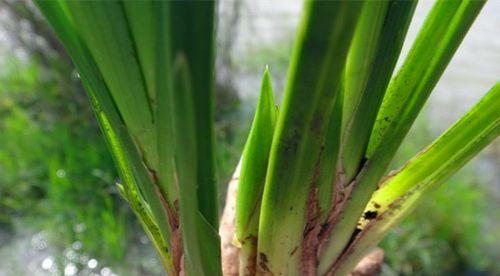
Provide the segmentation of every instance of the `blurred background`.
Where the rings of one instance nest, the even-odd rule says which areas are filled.
[[[0,5],[0,275],[161,275],[161,267],[149,242],[129,208],[118,196],[115,186],[117,175],[76,72],[60,43],[30,1],[1,0]],[[474,160],[434,193],[421,208],[394,230],[380,245],[387,252],[382,275],[500,275],[500,147],[500,141],[497,139]],[[282,94],[296,26],[301,9],[301,0],[220,0],[219,5],[217,75],[216,95],[217,101],[216,123],[218,175],[223,199],[227,181],[238,160],[248,132],[260,86],[260,77],[265,65],[269,64],[278,101]],[[433,140],[471,107],[500,77],[500,1],[489,1],[462,44],[400,150],[392,168],[396,168]],[[418,5],[403,52],[404,57],[433,2],[423,0]]]

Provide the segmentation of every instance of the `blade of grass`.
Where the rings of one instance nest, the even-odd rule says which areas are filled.
[[[282,110],[279,115],[271,149],[268,171],[264,190],[259,228],[258,249],[258,270],[262,273],[272,273],[276,275],[298,275],[303,267],[301,267],[303,234],[306,223],[306,205],[313,183],[317,181],[317,164],[320,157],[330,116],[339,87],[347,53],[362,2],[354,1],[307,1],[305,7],[288,74],[289,78],[285,90]]]
[[[266,66],[263,76],[260,95],[251,129],[242,156],[241,171],[239,177],[236,206],[236,236],[241,246],[239,253],[240,260],[239,267],[240,275],[254,275],[256,270],[258,226],[261,202],[268,164],[269,153],[271,146],[278,111],[274,101],[273,91],[269,71]]]
[[[205,1],[170,1],[171,11],[172,52],[174,58],[182,53],[189,65],[193,91],[196,116],[195,120],[197,132],[196,147],[198,152],[196,160],[197,164],[198,198],[200,211],[214,228],[218,229],[219,216],[218,209],[218,192],[215,174],[215,160],[213,123],[214,119],[214,26],[215,1],[211,0]]]
[[[346,67],[344,100],[342,142],[340,146],[339,161],[337,165],[336,186],[335,204],[332,208],[340,208],[345,200],[345,196],[348,192],[347,187],[350,183],[362,164],[371,129],[376,115],[398,57],[416,5],[416,1],[393,1],[387,2],[375,1],[366,3],[363,9],[350,50]],[[320,255],[319,273],[323,274],[335,262],[332,252],[336,251],[337,240],[327,241],[321,241],[326,244]],[[327,224],[331,225],[334,223],[332,215],[336,214],[337,210],[331,210],[331,202],[327,211],[330,212]],[[329,239],[328,235],[331,228],[326,227],[322,239]]]
[[[430,146],[414,157],[399,171],[389,176],[383,183],[380,189],[374,193],[370,202],[367,206],[366,211],[383,212],[389,208],[391,203],[395,201],[414,188],[422,189],[424,185],[430,186],[442,181],[441,179],[446,178],[454,173],[473,157],[492,140],[498,136],[500,129],[500,83],[497,83],[474,107],[457,122],[434,142]]]
[[[134,45],[136,46],[142,71],[146,80],[147,88],[150,99],[152,100],[155,117],[157,122],[156,127],[158,158],[158,169],[150,168],[151,173],[155,176],[162,193],[167,201],[172,212],[178,197],[178,191],[173,179],[173,151],[174,145],[172,140],[171,103],[171,84],[172,78],[170,74],[169,68],[171,68],[170,46],[171,42],[169,21],[170,7],[169,2],[135,1],[123,1],[127,17],[133,36]]]
[[[169,16],[171,12],[169,2],[165,1],[157,1],[152,7],[154,10],[155,22],[154,26],[156,30],[155,44],[147,50],[154,52],[152,65],[155,69],[153,77],[154,84],[151,85],[155,88],[154,94],[156,99],[156,112],[155,116],[157,123],[157,148],[159,157],[158,160],[158,171],[156,171],[157,180],[164,193],[166,193],[166,198],[171,208],[174,210],[179,196],[178,188],[175,182],[174,175],[174,151],[175,145],[173,139],[172,105],[172,97],[173,89],[170,68],[172,68],[171,43],[171,37]],[[147,27],[147,25],[142,25],[142,27]]]
[[[404,218],[438,186],[462,167],[500,134],[500,83],[497,83],[472,109],[428,147],[409,161],[403,168],[383,182],[380,189],[375,192],[365,210],[365,214],[371,214],[361,219],[360,223],[365,226],[358,237],[343,254],[332,271],[336,275],[343,275],[349,272],[366,253],[369,249],[377,244],[388,232],[394,226]],[[461,206],[457,206],[458,211]]]
[[[482,0],[447,1],[440,0],[436,3],[427,17],[405,61],[397,75],[392,79],[381,106],[371,136],[367,156],[371,157],[381,142],[386,143],[394,143],[399,145],[425,102],[435,86],[486,1]]]
[[[318,206],[320,213],[320,220],[321,224],[325,223],[327,219],[332,206],[335,201],[334,192],[336,166],[338,158],[338,153],[340,145],[341,125],[342,120],[343,90],[343,86],[341,83],[339,94],[335,101],[328,127],[324,149],[320,162],[321,169],[320,169],[317,183],[318,191]]]
[[[344,100],[343,107],[343,128],[351,118],[361,98],[364,86],[366,86],[368,76],[373,65],[373,60],[375,56],[378,42],[386,15],[389,3],[389,1],[373,1],[364,3],[349,51],[346,64],[346,71],[344,76],[345,88],[347,96]]]
[[[131,135],[139,147],[149,168],[157,168],[157,158],[154,129],[154,120],[151,106],[140,67],[136,50],[133,42],[122,2],[112,1],[67,1],[67,5],[75,23],[75,27],[90,51],[95,62],[100,71],[124,122],[130,130]]]
[[[438,1],[434,6],[416,40],[415,44],[397,76],[390,83],[371,136],[366,156],[367,160],[354,180],[349,185],[353,187],[351,194],[340,214],[336,218],[331,235],[335,237],[334,242],[329,242],[320,258],[320,272],[326,272],[340,255],[348,243],[356,228],[357,220],[361,215],[366,204],[388,166],[398,148],[431,91],[483,5],[485,1],[463,1],[458,4],[454,1]],[[391,123],[382,139],[377,140],[377,134],[380,130],[380,114],[384,114],[393,109],[398,111],[389,119]],[[369,148],[373,139],[379,142],[375,150]],[[435,38],[437,48],[432,42]],[[408,79],[400,76],[412,76]],[[414,86],[408,86],[411,82]]]
[[[174,154],[175,160],[176,181],[178,186],[179,192],[180,222],[182,235],[184,259],[184,268],[188,275],[221,275],[220,259],[219,248],[220,243],[218,237],[217,232],[212,228],[213,235],[208,235],[211,231],[207,226],[208,224],[199,210],[199,203],[196,197],[198,190],[197,176],[192,172],[196,170],[197,151],[196,144],[197,135],[195,111],[194,94],[190,86],[191,82],[189,70],[187,62],[180,54],[175,61],[174,74],[174,92],[172,95],[172,108],[173,132],[176,146]],[[203,254],[207,247],[212,245],[210,254]],[[214,266],[214,262],[219,264]],[[216,244],[215,248],[212,247]],[[215,241],[209,239],[215,239]]]
[[[221,244],[220,237],[218,231],[212,227],[212,225],[206,220],[204,215],[198,212],[197,220],[198,220],[197,224],[198,226],[196,229],[198,235],[203,242],[203,243],[200,247],[200,254],[202,258],[202,263],[199,265],[203,265],[204,275],[210,276],[215,275],[222,275],[221,256],[221,250],[220,252]],[[191,274],[194,275],[203,275],[201,274]]]
[[[143,75],[150,102],[155,103],[156,93],[156,72],[155,61],[159,52],[156,51],[156,45],[161,44],[160,40],[158,36],[163,34],[158,32],[158,28],[164,27],[165,22],[159,22],[158,13],[161,8],[160,4],[153,1],[123,1],[123,5],[125,10],[127,22],[130,29],[137,54],[138,61]],[[163,44],[165,52],[168,52],[167,44]],[[156,105],[152,104],[152,108],[154,109]]]
[[[80,38],[74,27],[74,23],[64,2],[50,1],[37,1],[36,3],[42,12],[53,27],[68,51],[73,60],[91,100],[93,108],[109,147],[112,152],[121,177],[126,185],[126,192],[135,196],[128,196],[128,200],[133,202],[132,207],[137,206],[134,211],[149,217],[154,217],[154,223],[142,222],[149,227],[146,231],[154,233],[158,232],[158,225],[168,225],[167,220],[158,198],[149,190],[142,186],[152,184],[140,181],[137,172],[142,170],[145,174],[145,167],[141,164],[130,162],[133,158],[130,154],[137,151],[128,133],[124,130],[124,126],[119,113],[103,80],[101,74],[85,44]],[[157,244],[155,248],[161,248],[160,255],[163,259],[170,258],[165,248],[170,235],[169,227],[159,227],[162,234],[162,244]],[[168,264],[167,271],[173,271],[172,264]]]
[[[153,31],[158,31],[154,47],[150,48],[150,37],[137,35],[137,29],[144,23],[143,18],[133,18],[144,14],[131,12],[130,8],[137,7],[130,3],[128,15],[120,2],[88,2],[70,3],[69,10],[64,1],[58,7],[71,22],[70,38],[77,42],[75,47],[78,58],[81,62],[88,61],[85,65],[91,67],[81,71],[89,70],[82,74],[82,79],[87,80],[87,73],[92,73],[91,80],[96,82],[99,88],[95,91],[88,88],[90,96],[95,96],[96,112],[108,137],[118,137],[119,139],[108,138],[118,164],[124,175],[125,191],[129,190],[128,201],[134,201],[129,189],[137,188],[140,196],[144,196],[148,205],[142,210],[151,210],[161,231],[166,231],[163,235],[164,241],[169,241],[170,234],[165,213],[167,207],[164,201],[164,195],[158,192],[155,174],[157,162],[155,154],[152,159],[147,156],[147,149],[144,158],[137,151],[136,146],[144,146],[145,139],[137,138],[133,142],[127,130],[134,131],[134,122],[127,121],[127,116],[141,117],[135,108],[141,109],[140,100],[146,101],[151,114],[153,109],[146,92],[147,85],[140,81],[151,83],[150,79],[142,78],[141,66],[147,66],[138,62],[136,55],[145,58],[155,56],[155,91],[154,95],[164,97],[159,115],[163,116],[162,126],[158,128],[160,138],[169,138],[169,117],[178,119],[187,114],[186,119],[190,128],[198,121],[190,121],[189,114],[202,119],[211,122],[211,116],[207,116],[207,108],[211,113],[211,102],[212,96],[210,92],[212,87],[212,53],[213,41],[205,38],[211,38],[213,29],[213,9],[211,15],[206,13],[207,9],[198,10],[198,5],[193,6],[189,3],[175,5],[176,11],[169,11],[167,2],[155,3],[154,14],[162,23]],[[216,200],[212,197],[204,202],[206,208],[199,208],[198,204],[191,205],[190,200],[194,197],[202,197],[208,193],[216,194],[214,188],[207,192],[198,192],[198,188],[202,183],[207,188],[211,188],[208,182],[213,181],[213,163],[202,162],[203,171],[193,178],[188,176],[189,166],[197,163],[197,151],[201,151],[204,160],[213,156],[211,152],[213,139],[206,139],[212,131],[211,124],[201,123],[201,135],[194,137],[198,132],[188,132],[179,135],[192,139],[175,139],[176,144],[195,142],[196,147],[191,143],[191,150],[195,151],[193,156],[181,156],[179,146],[175,155],[177,175],[182,175],[180,184],[174,181],[175,185],[186,188],[180,201],[186,206],[194,206],[193,213],[189,213],[189,207],[183,207],[190,216],[184,215],[187,232],[182,233],[190,238],[184,238],[185,255],[187,270],[192,269],[189,274],[198,275],[202,272],[206,275],[219,275],[220,266],[218,257],[219,245],[217,233],[213,227],[207,227],[206,218],[199,212],[213,213],[212,222],[215,226],[217,222],[217,215]],[[178,15],[177,11],[191,14],[201,12],[202,20],[189,27],[202,34],[202,39],[193,47],[188,43],[184,46],[189,49],[177,49],[175,55],[182,55],[186,51],[193,64],[195,73],[195,86],[204,85],[203,89],[198,88],[199,97],[192,97],[190,92],[187,99],[206,107],[201,109],[201,113],[188,113],[194,109],[186,103],[186,98],[177,94],[169,95],[169,81],[168,68],[171,68],[169,61],[168,46],[169,28],[165,18],[172,18],[169,13]],[[170,140],[162,141],[159,150],[165,158],[165,167],[169,168],[173,154]],[[170,114],[169,100],[173,96],[177,96],[172,99],[189,106],[186,110],[176,110],[174,114]],[[120,102],[115,108],[112,96],[114,91],[115,96],[130,96],[125,102],[134,105],[134,109],[124,105],[120,111]],[[147,128],[151,133],[155,134],[155,129],[148,118],[141,118],[143,127]],[[149,148],[156,150],[155,135],[145,144]],[[206,8],[213,8],[213,1],[199,4]],[[103,110],[116,116],[108,122]],[[105,37],[102,41],[95,38],[112,33],[114,37]],[[185,130],[177,123],[176,133],[181,133]],[[101,26],[109,18],[113,19],[109,26]],[[77,24],[72,23],[73,17],[78,18]],[[80,38],[78,31],[83,33],[84,40]],[[67,32],[67,28],[61,24],[60,28]],[[184,38],[186,33],[175,33]],[[123,78],[124,83],[119,83],[118,78]],[[175,206],[174,195],[170,201]],[[209,32],[204,32],[204,28],[210,28]],[[179,89],[186,89],[189,83]],[[110,49],[117,48],[116,54]],[[142,137],[150,138],[150,133]],[[142,161],[148,163],[147,169]],[[166,174],[165,179],[169,179],[167,170]],[[126,60],[127,64],[118,64]],[[145,53],[149,51],[155,51],[155,53]],[[116,91],[121,87],[124,91]],[[91,44],[90,51],[86,48]],[[182,30],[186,26],[181,24]],[[113,89],[108,91],[108,86]],[[159,46],[167,46],[166,49]],[[209,81],[203,81],[205,77]],[[175,174],[171,173],[172,179]],[[125,78],[134,75],[129,79]],[[74,26],[78,25],[78,30]],[[208,51],[207,55],[203,56]]]
[[[117,183],[117,188],[120,194],[125,201],[130,204],[133,211],[139,219],[139,221],[141,224],[148,237],[152,242],[155,249],[159,252],[166,252],[165,248],[168,248],[159,230],[159,228],[156,224],[154,219],[150,216],[150,211],[144,209],[147,205],[137,192],[126,188],[122,185]],[[174,267],[170,252],[167,254],[159,254],[160,260],[163,266],[166,270],[169,275],[175,275]]]
[[[364,157],[371,131],[379,108],[398,58],[417,2],[413,1],[394,1],[368,1],[364,6],[348,57],[345,80],[346,85],[343,121],[344,128],[340,153],[339,175],[343,175],[344,185],[349,184],[358,171]]]
[[[138,57],[144,77],[149,97],[157,123],[156,128],[156,136],[158,159],[157,169],[153,168],[148,168],[160,191],[162,197],[167,203],[165,207],[169,209],[168,213],[172,231],[176,231],[178,218],[175,209],[178,193],[173,177],[173,152],[174,144],[172,140],[171,103],[171,77],[169,69],[171,67],[170,55],[169,6],[169,2],[139,1],[124,1],[123,4],[132,35],[133,43],[137,51]]]

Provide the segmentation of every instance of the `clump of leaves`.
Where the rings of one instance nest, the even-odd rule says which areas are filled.
[[[402,141],[484,3],[476,0],[436,1],[400,70],[393,73],[417,1],[328,1],[306,0],[297,34],[280,111],[276,112],[269,74],[265,71],[257,112],[242,158],[240,181],[236,207],[236,242],[241,245],[239,268],[241,275],[344,275],[350,272],[362,257],[397,223],[440,183],[460,168],[498,135],[500,130],[500,83],[496,86],[456,124],[399,170],[384,177],[390,163]],[[118,2],[36,1],[63,42],[79,71],[115,160],[123,181],[118,187],[140,219],[159,252],[168,275],[222,275],[219,244],[217,193],[214,173],[213,102],[214,1],[160,1]]]

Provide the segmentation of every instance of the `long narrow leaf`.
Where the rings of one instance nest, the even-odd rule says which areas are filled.
[[[67,5],[75,23],[75,28],[81,36],[96,63],[118,109],[133,138],[144,156],[144,160],[149,168],[155,168],[157,164],[154,121],[152,110],[141,69],[137,59],[137,54],[125,14],[122,2],[108,1],[68,1]]]
[[[333,208],[341,208],[346,195],[349,191],[348,186],[362,165],[370,134],[377,113],[402,46],[403,41],[416,5],[416,1],[376,1],[365,3],[348,58],[348,62],[346,67],[344,105],[342,121],[343,126],[339,157],[339,163],[336,170],[335,197],[333,201]],[[342,247],[342,238],[334,234],[335,238],[330,240],[328,236],[323,238],[329,239],[321,242],[326,243],[320,253],[320,263],[318,269],[320,274],[325,273],[335,260],[335,256]],[[332,210],[329,220],[339,219],[331,215],[337,215],[337,211]],[[328,226],[336,222],[327,221]],[[326,231],[324,235],[331,234]]]
[[[377,121],[380,122],[380,114],[384,114],[388,110],[397,110],[395,116],[388,118],[391,122],[390,126],[374,150],[369,150],[372,141],[380,129],[376,122],[370,139],[368,151],[366,156],[367,160],[354,180],[349,184],[353,189],[342,211],[336,218],[331,235],[335,240],[329,243],[325,250],[320,266],[321,271],[329,270],[327,263],[332,263],[339,257],[351,238],[356,228],[357,221],[384,173],[398,148],[431,91],[483,5],[485,1],[471,1],[465,0],[456,9],[452,9],[457,1],[438,1],[426,20],[422,29],[417,38],[414,48],[409,55],[401,70],[389,85],[388,90],[382,104]],[[428,47],[429,41],[425,39],[434,37],[438,37],[440,42],[437,47]],[[400,77],[407,74],[412,76],[407,82],[416,84],[411,86]],[[398,99],[390,100],[395,94],[401,95]],[[428,63],[420,65],[422,60],[428,60]],[[387,106],[392,102],[396,106]],[[413,63],[420,66],[414,67]],[[422,53],[416,55],[417,51]],[[397,89],[393,87],[397,84]],[[403,95],[407,95],[406,99]]]
[[[162,11],[163,4],[158,3],[154,1],[123,1],[127,22],[132,35],[133,43],[144,79],[150,102],[155,103],[156,91],[157,68],[155,63],[158,53],[156,50],[156,45],[160,44],[164,47],[163,52],[168,53],[169,49],[167,41],[161,41],[161,36],[169,35],[164,32],[159,32],[159,28],[164,27],[166,22],[160,21],[158,15],[166,11]],[[153,103],[152,108],[156,106]]]
[[[197,157],[197,174],[199,207],[201,212],[212,226],[217,230],[219,221],[218,206],[218,192],[215,174],[215,160],[213,123],[214,119],[214,54],[215,36],[214,32],[215,0],[205,1],[169,1],[171,8],[170,18],[171,22],[172,50],[174,58],[182,53],[189,65],[193,91],[196,116],[195,120],[197,131],[196,147],[198,152]]]
[[[497,83],[471,110],[433,143],[410,161],[401,170],[384,181],[380,189],[376,191],[365,210],[365,216],[361,219],[360,224],[365,226],[361,233],[345,252],[333,270],[335,275],[343,275],[349,272],[371,247],[376,245],[389,231],[393,227],[405,217],[440,184],[462,167],[500,134],[500,83]]]
[[[218,235],[207,235],[210,229],[206,227],[205,220],[200,214],[198,201],[196,196],[198,192],[198,186],[196,173],[197,158],[195,113],[194,94],[190,87],[191,81],[187,62],[181,55],[177,57],[174,72],[174,93],[172,93],[172,106],[173,132],[175,136],[175,167],[176,175],[175,180],[177,183],[179,191],[179,198],[180,220],[183,244],[184,268],[189,275],[204,275],[208,276],[215,275],[221,275],[220,256],[218,258],[219,246]],[[216,244],[211,255],[204,254],[204,246]],[[214,261],[220,264],[217,266],[212,265]],[[205,240],[210,237],[216,241]]]
[[[305,268],[300,264],[303,257],[302,243],[307,212],[307,202],[310,194],[314,196],[315,192],[310,189],[317,180],[317,164],[320,157],[331,113],[345,63],[348,48],[353,34],[361,3],[357,1],[307,1],[288,74],[289,78],[285,90],[282,110],[279,115],[273,140],[263,198],[259,228],[258,253],[258,269],[263,273],[272,273],[276,275],[297,275]]]
[[[236,206],[236,235],[241,245],[240,253],[240,275],[251,275],[255,274],[256,266],[258,227],[260,208],[268,164],[268,160],[277,117],[277,108],[274,101],[273,91],[269,72],[266,67],[263,76],[260,95],[252,126],[242,156],[241,171],[239,177]]]
[[[169,2],[165,1],[156,1],[152,7],[154,10],[153,14],[156,20],[155,25],[155,44],[146,50],[153,51],[155,60],[149,65],[155,68],[152,78],[154,83],[150,84],[154,89],[153,94],[155,95],[156,109],[155,117],[157,122],[156,126],[158,158],[158,169],[156,172],[159,184],[166,196],[166,198],[171,207],[174,208],[178,199],[178,188],[175,183],[174,174],[174,150],[175,146],[173,130],[172,113],[172,93],[174,93],[172,85],[172,61],[173,57],[171,51],[171,37],[169,17],[171,12]],[[141,27],[147,27],[147,22]],[[145,16],[149,15],[146,12]]]
[[[91,100],[96,116],[105,135],[107,144],[112,152],[121,177],[126,185],[125,190],[135,212],[141,215],[138,217],[155,217],[155,222],[142,221],[147,228],[146,232],[151,232],[156,236],[160,230],[162,234],[161,244],[156,244],[156,248],[160,249],[159,253],[162,259],[169,258],[165,243],[169,240],[170,234],[166,216],[159,200],[151,189],[144,187],[149,185],[152,189],[152,185],[136,173],[142,171],[141,175],[144,176],[146,168],[141,163],[132,163],[133,158],[140,155],[131,156],[137,150],[128,133],[124,130],[124,126],[119,113],[115,106],[107,87],[103,81],[99,70],[85,44],[80,38],[64,2],[50,1],[37,1],[38,6],[58,34],[73,60]],[[173,271],[172,264],[168,262],[167,271]],[[166,227],[158,227],[159,224]],[[160,241],[157,237],[154,241]]]
[[[400,70],[390,83],[371,135],[367,156],[372,157],[381,143],[392,143],[399,145],[414,121],[466,34],[485,3],[485,0],[474,0],[452,1],[439,0],[435,5],[427,17],[407,57]]]
[[[345,184],[349,183],[358,171],[364,158],[370,135],[375,119],[400,52],[417,2],[413,1],[397,1],[370,1],[365,4],[349,54],[346,70],[345,82],[344,125],[342,144],[340,151],[340,166],[339,171],[343,176]]]
[[[334,196],[334,188],[336,181],[336,167],[338,159],[338,154],[340,145],[342,121],[343,93],[343,85],[341,85],[331,114],[323,152],[320,161],[320,169],[317,182],[318,196],[318,206],[320,214],[320,223],[322,224],[326,223],[331,209],[336,199]]]

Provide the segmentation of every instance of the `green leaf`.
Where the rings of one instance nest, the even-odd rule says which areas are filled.
[[[390,175],[383,183],[380,189],[374,193],[366,210],[383,212],[388,209],[389,205],[414,189],[422,190],[427,186],[437,185],[459,169],[489,143],[498,136],[500,129],[500,83],[497,83],[471,110],[433,143],[412,159],[400,170]]]
[[[173,130],[172,114],[173,88],[172,82],[173,78],[171,74],[172,63],[171,48],[171,37],[169,17],[171,12],[169,2],[163,1],[157,1],[150,7],[154,9],[155,23],[152,27],[155,29],[155,45],[145,50],[153,51],[155,60],[150,61],[149,65],[155,69],[152,76],[153,80],[151,85],[155,90],[153,91],[156,101],[156,109],[155,117],[157,122],[156,126],[158,158],[158,171],[156,171],[157,180],[172,210],[174,211],[179,192],[174,177],[174,154],[175,144]],[[148,27],[147,20],[142,27]],[[130,1],[134,5],[138,4],[134,1]]]
[[[140,67],[136,50],[130,31],[122,2],[112,1],[68,1],[67,5],[75,23],[75,28],[81,36],[88,48],[108,88],[124,122],[141,151],[145,161],[149,168],[155,169],[157,165],[157,154],[156,150],[154,120],[151,106]]]
[[[160,54],[157,50],[157,45],[162,45],[164,48],[164,53],[168,53],[168,48],[166,43],[159,38],[162,34],[158,29],[165,26],[165,22],[160,21],[159,15],[162,11],[162,6],[166,5],[151,1],[123,1],[123,6],[125,10],[127,22],[129,26],[136,52],[138,61],[143,75],[150,102],[154,103],[156,96],[156,89],[157,69],[155,63],[157,55]],[[154,110],[155,105],[152,105]]]
[[[342,143],[340,151],[340,165],[338,174],[342,174],[344,185],[348,184],[357,173],[362,163],[375,119],[398,58],[417,2],[413,1],[394,1],[369,1],[364,5],[353,41],[351,45],[346,68],[345,83],[345,101],[344,106]]]
[[[165,245],[170,242],[171,231],[166,212],[175,206],[180,191],[179,205],[183,206],[181,219],[187,226],[181,227],[184,244],[186,268],[190,275],[220,275],[219,241],[215,228],[218,222],[214,169],[212,108],[213,94],[213,24],[214,2],[125,2],[54,2],[39,1],[38,4],[63,41],[78,69],[125,185],[121,191],[144,225],[164,260],[169,260],[167,271],[175,273]],[[181,79],[172,87],[172,56],[178,57],[179,61],[177,76]],[[212,227],[207,228],[207,220]],[[185,33],[198,33],[192,36]],[[208,248],[212,254],[206,254]]]
[[[259,223],[258,256],[259,270],[263,273],[272,273],[276,275],[299,275],[301,268],[300,261],[302,253],[301,247],[306,221],[306,206],[313,183],[317,181],[317,164],[320,157],[335,99],[337,94],[349,46],[362,2],[352,1],[307,1],[305,7],[288,74],[289,78],[286,85],[282,109],[278,118],[272,145],[262,203],[261,215]]]
[[[218,232],[205,218],[199,211],[198,213],[197,220],[198,220],[197,224],[198,228],[196,229],[199,237],[202,242],[199,249],[202,260],[203,270],[205,271],[205,275],[211,276],[212,275],[222,275],[221,260],[221,254],[220,250],[221,244],[220,237]],[[191,274],[194,275],[204,275],[202,274]]]
[[[344,76],[345,88],[347,97],[344,99],[343,108],[343,128],[347,123],[352,117],[356,110],[367,82],[370,73],[374,64],[374,58],[377,52],[377,48],[382,29],[390,1],[369,1],[364,4],[360,16],[348,54],[346,66],[346,71]]]
[[[349,184],[352,189],[349,197],[340,213],[336,218],[331,236],[336,238],[327,244],[320,261],[320,271],[325,273],[339,256],[349,241],[356,227],[357,220],[361,215],[365,206],[387,168],[395,153],[419,112],[422,106],[484,3],[484,1],[464,1],[457,4],[457,1],[438,1],[427,18],[403,66],[394,79],[390,83],[377,117],[367,150],[366,161],[353,181]],[[382,129],[380,121],[387,117],[391,123],[380,140],[377,135]],[[428,45],[437,45],[432,47]],[[375,143],[376,147],[371,144]]]
[[[219,222],[218,203],[218,192],[215,174],[215,138],[213,130],[214,114],[214,61],[215,29],[214,24],[215,4],[213,0],[206,1],[169,1],[171,8],[170,20],[172,41],[172,56],[176,58],[180,54],[184,56],[189,65],[192,84],[192,90],[194,95],[196,132],[197,162],[198,199],[200,211],[216,230]]]
[[[275,104],[269,71],[266,66],[263,76],[260,95],[257,107],[250,132],[246,142],[242,157],[236,204],[236,236],[241,244],[240,255],[240,275],[252,275],[255,270],[257,248],[258,226],[261,202],[268,164],[269,154],[273,137],[278,112]]]
[[[457,49],[472,24],[485,3],[483,0],[446,1],[441,0],[436,3],[427,17],[406,59],[397,75],[392,79],[382,103],[371,136],[367,156],[372,157],[377,149],[381,147],[381,143],[394,144],[391,151],[385,154],[392,157],[420,111]]]
[[[221,275],[220,254],[216,253],[220,251],[220,246],[217,246],[211,254],[203,254],[205,246],[216,244],[220,245],[218,235],[210,235],[203,233],[207,228],[204,222],[207,219],[200,219],[199,204],[197,198],[198,188],[197,175],[193,173],[196,169],[197,159],[196,134],[194,93],[191,88],[191,83],[190,74],[187,62],[180,54],[175,61],[174,74],[174,89],[175,93],[172,93],[172,109],[173,131],[175,142],[175,150],[174,154],[175,162],[175,169],[176,173],[175,178],[179,191],[180,222],[182,235],[184,259],[184,267],[189,275]],[[214,261],[218,263],[218,267],[213,265]],[[217,240],[206,240],[211,237]]]
[[[162,251],[158,252],[163,259],[169,259],[168,253],[165,248],[170,236],[167,219],[161,203],[154,190],[146,169],[134,143],[126,129],[109,91],[101,76],[100,72],[85,44],[74,27],[74,23],[64,2],[48,1],[36,1],[39,8],[53,27],[68,51],[79,73],[84,86],[90,98],[95,113],[117,166],[121,178],[124,182],[128,199],[136,213],[141,213],[143,217],[154,217],[154,223],[142,222],[149,228],[145,231],[156,233],[160,229],[162,236],[161,244],[154,245]],[[170,263],[167,271],[173,271]]]
[[[341,125],[342,119],[343,91],[342,84],[339,93],[335,101],[330,120],[326,136],[325,144],[323,152],[321,156],[320,165],[321,166],[317,183],[318,191],[318,206],[320,213],[320,222],[325,223],[335,201],[334,197],[334,188],[336,181],[336,166],[338,158],[338,153],[340,145]]]
[[[160,231],[158,226],[155,221],[150,215],[147,209],[147,203],[145,203],[137,193],[130,190],[125,191],[124,187],[119,184],[117,184],[120,194],[130,205],[132,209],[138,218],[145,231],[147,235],[150,239],[157,252],[164,252],[163,254],[159,254],[160,259],[168,274],[169,275],[175,275],[175,271],[170,252],[165,251],[167,246]]]
[[[391,229],[405,217],[438,186],[462,167],[492,141],[500,135],[500,83],[497,83],[471,110],[427,148],[417,155],[395,174],[390,176],[381,184],[381,188],[375,192],[365,210],[366,215],[369,211],[370,216],[361,219],[360,223],[364,228],[357,238],[344,253],[334,269],[334,274],[343,275],[350,271],[371,247],[375,246]],[[461,206],[457,206],[458,211]]]

